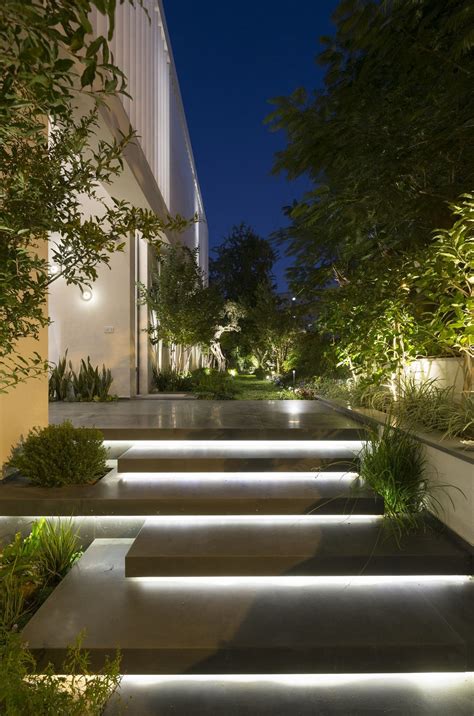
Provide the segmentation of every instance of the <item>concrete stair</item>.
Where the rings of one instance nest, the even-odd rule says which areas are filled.
[[[317,440],[309,439],[307,432],[292,440],[249,439],[249,435],[215,431],[211,441],[201,430],[192,442],[188,431],[173,443],[168,434],[159,441],[140,440],[118,457],[118,472],[103,481],[106,486],[100,508],[96,499],[95,514],[141,514],[149,517],[136,539],[97,539],[27,625],[22,634],[36,657],[60,667],[70,645],[81,630],[95,670],[120,647],[125,683],[132,694],[159,675],[212,679],[202,711],[187,707],[199,688],[189,686],[188,699],[150,689],[137,713],[210,714],[285,713],[370,713],[365,693],[365,711],[349,710],[354,701],[349,689],[337,704],[334,690],[306,691],[306,698],[278,709],[277,688],[268,686],[247,706],[226,708],[214,693],[221,679],[265,675],[281,684],[292,674],[364,675],[439,672],[468,672],[474,670],[474,583],[469,577],[472,557],[449,537],[430,532],[404,539],[400,544],[381,528],[382,501],[356,481],[360,434],[329,436],[321,428]],[[450,716],[464,716],[465,693],[446,702]],[[383,695],[372,685],[374,697],[382,714]]]

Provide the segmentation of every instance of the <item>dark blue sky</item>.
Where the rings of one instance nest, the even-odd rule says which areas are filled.
[[[209,226],[211,248],[219,244],[234,224],[244,221],[252,225],[257,232],[266,237],[285,223],[282,208],[304,192],[306,181],[288,182],[284,176],[275,177],[271,173],[274,153],[284,145],[284,134],[271,132],[262,122],[271,109],[268,99],[279,95],[288,95],[300,85],[312,89],[321,83],[322,75],[314,60],[318,50],[319,36],[333,33],[330,18],[338,0],[233,0],[163,0]],[[285,286],[283,275],[287,260],[281,259],[275,269],[280,288]]]

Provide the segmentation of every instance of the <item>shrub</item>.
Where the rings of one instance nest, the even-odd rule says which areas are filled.
[[[32,654],[22,642],[19,633],[4,633],[0,637],[0,710],[8,716],[52,716],[100,716],[107,702],[120,683],[120,657],[119,652],[113,660],[107,660],[102,670],[98,673],[91,673],[88,653],[82,649],[82,634],[68,650],[68,655],[60,670],[61,676],[56,675],[53,667],[50,663],[45,669],[38,671],[36,662]]]
[[[30,616],[43,602],[57,583],[63,578],[80,555],[77,536],[70,521],[49,522],[43,518],[34,523],[30,534],[25,538],[18,532],[13,541],[4,547],[0,559],[0,611],[2,628],[7,630],[24,625]]]
[[[7,464],[8,468],[15,468],[33,484],[47,487],[93,483],[107,472],[107,451],[103,444],[103,434],[95,428],[75,428],[68,420],[60,425],[50,425],[44,428],[35,428],[31,430],[26,439],[13,449]]]
[[[153,370],[152,388],[158,392],[188,392],[192,390],[193,386],[193,380],[191,374],[181,374],[170,370],[159,372],[154,365]]]
[[[437,490],[445,492],[448,486],[430,483],[426,475],[426,465],[421,444],[409,431],[391,427],[390,419],[380,432],[373,432],[360,454],[361,464],[359,473],[362,480],[384,499],[384,511],[399,534],[420,527],[422,513],[428,506],[435,510],[440,509],[440,503],[436,495]]]
[[[194,386],[194,391],[200,399],[206,399],[225,400],[234,399],[238,391],[232,377],[227,374],[216,371],[197,371],[193,374]]]
[[[91,401],[104,402],[115,400],[116,396],[110,395],[110,390],[113,380],[111,371],[103,365],[100,371],[98,366],[92,366],[90,357],[81,360],[78,373],[74,370],[71,361],[67,362],[67,349],[64,356],[52,369],[49,378],[49,401],[63,400],[93,402]]]

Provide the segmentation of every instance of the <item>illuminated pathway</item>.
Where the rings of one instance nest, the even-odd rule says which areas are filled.
[[[401,547],[383,530],[380,501],[357,482],[357,455],[365,436],[358,426],[312,403],[242,404],[240,420],[237,408],[200,400],[199,407],[171,405],[161,408],[159,419],[148,406],[131,429],[109,411],[104,418],[110,452],[118,458],[117,469],[86,494],[46,496],[40,492],[20,509],[26,487],[12,486],[4,503],[8,514],[76,514],[84,538],[102,534],[28,624],[23,634],[34,652],[60,664],[68,644],[85,628],[85,644],[96,667],[118,647],[122,650],[123,697],[133,696],[128,709],[131,714],[277,715],[394,713],[472,716],[472,664],[474,587],[469,554],[448,536],[433,533],[407,538]],[[117,712],[112,702],[106,713]]]

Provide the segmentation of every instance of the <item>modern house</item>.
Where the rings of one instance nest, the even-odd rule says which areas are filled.
[[[206,273],[208,261],[208,240],[206,219],[175,66],[161,0],[144,0],[142,8],[126,3],[117,6],[114,37],[110,44],[115,63],[122,69],[128,80],[127,91],[133,99],[123,96],[101,110],[99,135],[109,140],[127,132],[130,125],[137,132],[137,140],[126,149],[125,170],[112,186],[98,188],[107,202],[113,197],[126,200],[137,206],[151,209],[163,217],[177,214],[189,219],[197,215],[198,221],[179,236],[179,240],[191,249],[197,249],[201,269]],[[146,331],[148,319],[146,307],[137,306],[137,282],[148,284],[151,256],[148,247],[138,235],[124,237],[126,244],[125,251],[112,256],[110,267],[101,267],[98,279],[89,292],[67,285],[61,278],[53,284],[49,299],[49,311],[52,321],[49,333],[49,360],[55,363],[68,349],[68,356],[74,364],[90,355],[93,364],[104,364],[111,369],[114,381],[112,391],[122,397],[149,393],[152,360],[166,366],[166,348],[160,345],[151,356]],[[90,17],[97,35],[107,35],[106,18],[95,10]],[[84,213],[96,213],[97,207],[84,205]],[[176,241],[177,237],[167,236],[163,240]]]

